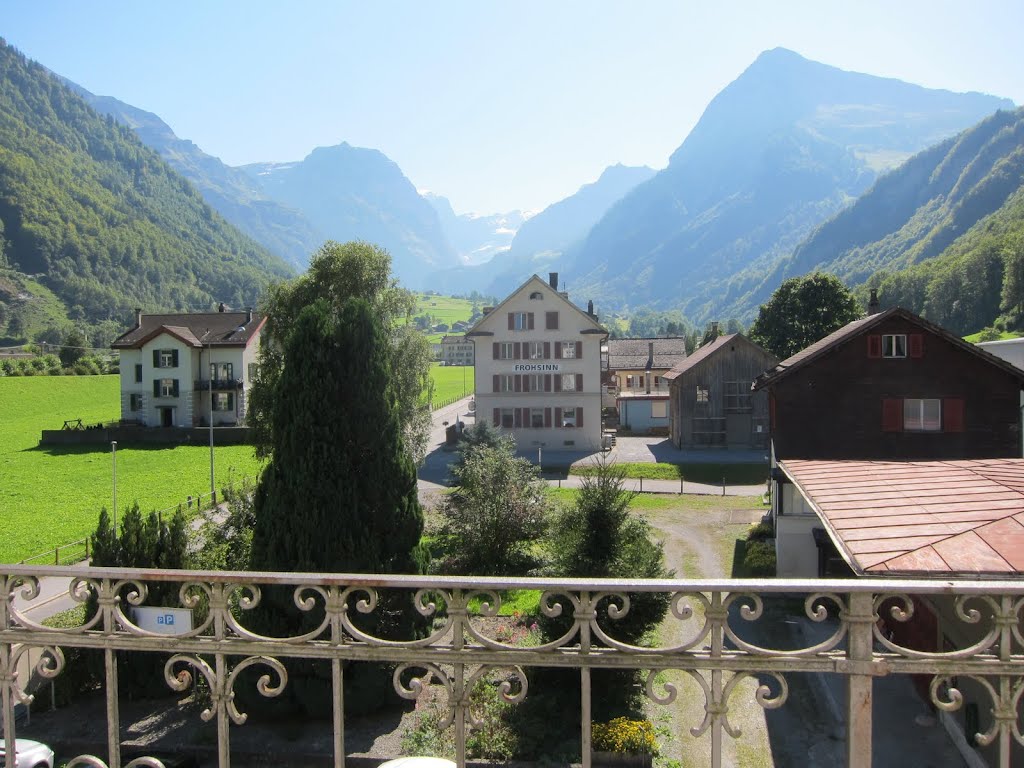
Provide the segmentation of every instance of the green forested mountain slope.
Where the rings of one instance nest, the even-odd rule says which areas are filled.
[[[836,273],[849,284],[879,288],[883,306],[902,305],[960,333],[970,333],[995,322],[1002,313],[1011,324],[1018,323],[1024,250],[1024,109],[1000,111],[971,128],[919,154],[882,178],[852,206],[835,216],[799,246],[781,271],[784,278],[818,269]]]
[[[10,266],[24,275],[32,275],[64,303],[70,319],[94,325],[106,320],[124,320],[135,306],[156,310],[208,308],[220,300],[232,305],[253,304],[270,278],[291,272],[285,264],[226,223],[185,179],[176,174],[154,151],[143,146],[130,130],[96,114],[81,98],[38,65],[0,41],[0,267]],[[0,337],[16,338],[23,301],[32,300],[23,294],[11,301],[0,297]]]

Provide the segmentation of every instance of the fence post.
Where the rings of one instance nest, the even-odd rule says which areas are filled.
[[[60,547],[58,546],[59,547],[55,547],[55,565],[59,565],[59,555]]]
[[[722,496],[724,497],[726,494],[726,480],[724,476],[722,479]]]
[[[682,495],[684,492],[684,480],[682,476],[680,476],[680,489],[679,493]]]
[[[642,493],[643,491],[643,479],[642,475],[639,479],[639,492]]]

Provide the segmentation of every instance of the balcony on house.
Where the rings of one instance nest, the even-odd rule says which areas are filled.
[[[235,391],[243,389],[243,383],[241,379],[227,378],[215,378],[213,379],[200,379],[194,381],[194,391],[201,392],[209,391],[212,387],[212,391]]]
[[[453,728],[456,760],[465,766],[467,738],[478,724],[469,693],[488,674],[500,698],[515,704],[530,696],[531,682],[551,667],[576,670],[580,693],[577,711],[565,715],[578,723],[579,764],[592,766],[592,677],[604,670],[637,669],[651,707],[671,706],[681,692],[699,699],[698,721],[677,724],[675,737],[690,739],[709,765],[720,766],[732,740],[743,741],[737,711],[780,711],[806,695],[793,687],[832,676],[843,690],[837,699],[846,735],[840,765],[871,766],[873,745],[895,737],[918,739],[904,724],[872,716],[889,683],[912,679],[935,714],[933,727],[961,734],[961,747],[1001,766],[1021,765],[1020,718],[1024,649],[1020,623],[1024,586],[1020,581],[795,580],[563,580],[325,574],[255,573],[7,566],[0,578],[0,691],[8,754],[23,725],[15,722],[14,707],[32,686],[69,673],[74,648],[101,651],[106,727],[95,732],[95,752],[112,755],[126,736],[119,714],[118,669],[126,652],[156,655],[158,680],[184,697],[200,677],[209,695],[200,719],[216,724],[215,739],[206,745],[209,760],[225,768],[232,763],[231,739],[246,727],[246,701],[279,695],[289,684],[287,664],[296,659],[318,660],[333,692],[321,715],[329,747],[322,763],[344,766],[346,704],[341,685],[350,662],[369,661],[392,664],[394,700],[414,699],[431,689],[442,699],[442,724]],[[561,635],[520,647],[482,620],[498,614],[504,595],[514,590],[536,590],[544,614],[562,617]],[[616,640],[615,622],[629,615],[630,595],[661,592],[669,599],[668,629],[661,644],[639,647]],[[31,601],[55,588],[82,603],[91,592],[99,608],[82,626],[48,627],[31,618]],[[293,636],[264,636],[253,629],[252,617],[270,590],[285,591],[272,604],[307,613],[309,630]],[[415,637],[377,637],[371,628],[376,610],[401,605],[422,623]],[[920,646],[915,609],[925,601],[940,605],[942,644]],[[153,584],[176,585],[156,612],[160,627],[146,613]],[[121,765],[116,755],[107,762],[79,762],[83,765]],[[170,634],[167,616],[183,616]],[[255,689],[235,699],[243,684]],[[238,675],[251,666],[255,675]]]

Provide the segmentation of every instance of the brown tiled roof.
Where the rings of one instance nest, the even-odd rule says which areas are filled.
[[[247,346],[264,324],[266,318],[254,312],[251,317],[247,311],[238,312],[188,313],[142,315],[140,324],[116,339],[111,346],[115,349],[141,348],[146,342],[162,333],[169,333],[191,346],[197,348],[206,345],[225,347]]]
[[[1016,376],[1024,383],[1024,372],[1006,361],[951,333],[942,327],[928,321],[901,307],[894,307],[884,311],[855,320],[781,362],[774,368],[764,373],[755,380],[753,388],[755,390],[774,383],[792,371],[826,354],[833,349],[887,319],[896,316],[918,325],[924,329],[944,338],[951,343],[984,358]]]
[[[665,338],[611,339],[607,342],[608,350],[609,370],[669,369],[686,358],[685,339],[676,337]],[[650,355],[650,343],[654,344],[653,360]]]
[[[1024,458],[944,461],[838,461],[784,460],[778,464],[816,510],[840,552],[855,571],[863,575],[903,575],[924,577],[979,576],[1001,576],[1024,573]]]

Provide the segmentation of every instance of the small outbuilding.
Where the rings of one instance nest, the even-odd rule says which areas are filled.
[[[709,447],[743,449],[767,448],[769,435],[768,398],[762,393],[753,393],[751,387],[755,378],[778,363],[777,358],[741,334],[736,333],[720,336],[699,348],[665,374],[670,390],[670,437],[677,448]]]

